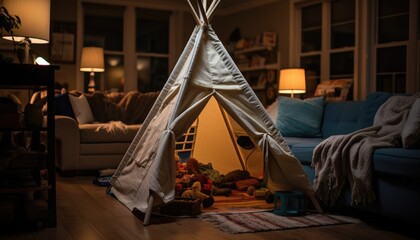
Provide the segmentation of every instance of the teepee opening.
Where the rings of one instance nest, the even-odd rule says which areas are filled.
[[[216,101],[213,96],[209,101],[196,120],[186,132],[181,137],[177,139],[175,151],[181,158],[181,163],[185,163],[188,158],[192,157],[204,164],[211,163],[214,169],[225,175],[230,172],[238,169],[248,171],[254,177],[262,177],[263,169],[263,164],[261,151],[256,143],[254,143],[244,129],[240,127],[226,111]]]

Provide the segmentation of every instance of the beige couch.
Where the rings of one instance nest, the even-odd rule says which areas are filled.
[[[134,137],[137,133],[158,95],[158,92],[148,93],[133,92],[125,93],[104,94],[99,92],[91,94],[83,94],[88,101],[90,109],[93,115],[94,121],[86,123],[76,116],[69,116],[61,115],[63,106],[57,99],[62,96],[56,96],[56,114],[55,118],[56,138],[56,166],[59,173],[64,176],[72,176],[82,174],[91,173],[99,169],[116,168],[119,164]],[[75,114],[88,110],[84,109],[74,109],[74,102],[70,101]],[[72,91],[70,98],[74,100],[75,96],[80,98],[82,94]]]

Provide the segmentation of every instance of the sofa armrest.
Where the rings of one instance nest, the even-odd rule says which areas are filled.
[[[80,141],[80,134],[78,122],[74,119],[70,117],[61,115],[56,115],[55,118],[56,157],[56,166],[62,171],[74,170],[78,169],[79,165]]]

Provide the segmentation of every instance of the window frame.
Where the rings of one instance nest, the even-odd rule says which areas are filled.
[[[359,0],[355,0],[355,29],[354,66],[353,89],[353,100],[363,100],[368,93],[376,91],[377,47],[375,42],[377,35],[377,27],[376,23],[377,13],[375,9],[379,0],[369,1]],[[420,41],[415,28],[419,28],[420,3],[416,0],[410,0],[409,26],[416,26],[409,29],[409,40],[405,46],[407,46],[406,93],[411,93],[418,92],[420,87],[419,77],[420,73],[419,67],[417,67],[420,62]],[[300,52],[301,44],[301,8],[315,4],[323,4],[323,22],[329,23],[328,14],[324,14],[329,11],[329,2],[320,0],[292,0],[290,7],[291,14],[290,20],[291,24],[290,33],[290,52],[289,63],[293,66],[300,66],[300,57],[303,56]],[[327,80],[330,78],[329,73],[329,54],[334,52],[329,48],[330,44],[330,27],[323,25],[322,35],[323,39],[323,47],[327,44],[326,48],[321,49],[321,72],[320,76],[321,80]],[[391,45],[401,45],[401,41],[396,43],[385,43]],[[328,51],[323,50],[328,48]]]
[[[122,55],[124,59],[124,79],[125,79],[123,91],[125,92],[137,90],[137,71],[136,67],[137,57],[141,56],[154,57],[161,57],[168,58],[168,75],[175,64],[177,56],[183,50],[179,47],[179,43],[182,39],[183,27],[179,27],[181,22],[183,22],[184,14],[186,8],[180,6],[175,3],[167,2],[152,3],[136,2],[128,0],[77,0],[77,41],[76,64],[76,89],[82,90],[84,86],[84,75],[79,71],[81,50],[83,46],[84,38],[83,30],[84,22],[84,14],[83,3],[94,3],[99,4],[121,6],[126,8],[123,17],[123,51],[111,51],[104,49],[104,54],[118,55]],[[136,8],[146,8],[170,11],[172,12],[169,19],[169,37],[172,41],[169,41],[169,52],[166,54],[160,54],[136,52],[136,23]],[[101,91],[103,91],[104,83],[104,78],[102,73],[101,78]]]

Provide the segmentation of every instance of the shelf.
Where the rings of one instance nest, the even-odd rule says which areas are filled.
[[[43,191],[52,189],[52,186],[48,185],[49,186],[38,186],[34,187],[16,188],[0,188],[0,194],[10,194],[23,193],[39,191]]]
[[[275,33],[265,32],[262,35],[261,45],[238,50],[234,51],[233,56],[234,56],[234,60],[238,68],[253,90],[263,105],[267,106],[275,100],[277,96],[274,90],[274,95],[272,89],[277,89],[277,77],[280,66],[280,54],[277,50],[276,44]],[[260,42],[259,40],[254,42]],[[269,43],[271,44],[264,44]]]
[[[253,71],[268,70],[278,70],[279,68],[279,64],[277,63],[273,63],[275,64],[270,64],[261,66],[245,67],[239,67],[240,71],[245,72]]]
[[[262,51],[270,51],[274,48],[271,47],[259,46],[258,47],[254,47],[241,50],[238,50],[234,51],[235,55],[251,53]]]
[[[2,144],[6,144],[7,149],[11,149],[0,160],[2,164],[0,176],[0,193],[2,199],[7,199],[3,202],[6,206],[10,203],[14,205],[13,209],[8,209],[0,214],[0,220],[3,226],[15,226],[17,230],[28,227],[28,224],[34,221],[42,220],[42,227],[56,227],[56,190],[55,167],[55,133],[54,108],[54,82],[55,71],[59,69],[59,66],[44,66],[28,64],[10,64],[0,63],[0,71],[3,77],[0,82],[0,89],[5,90],[31,90],[36,91],[40,89],[46,90],[48,109],[45,124],[46,126],[38,127],[26,126],[20,122],[22,121],[21,116],[12,115],[0,122],[0,132],[5,136],[2,140]],[[12,143],[11,132],[17,132],[18,141]],[[36,199],[28,201],[27,197],[33,192],[37,193],[35,197],[43,199]],[[25,150],[30,140],[31,151]],[[32,132],[32,134],[26,134],[26,132]],[[25,135],[20,133],[25,131]]]
[[[46,127],[1,127],[0,125],[0,132],[5,132],[9,131],[14,132],[22,132],[39,131],[46,131],[49,129]]]

